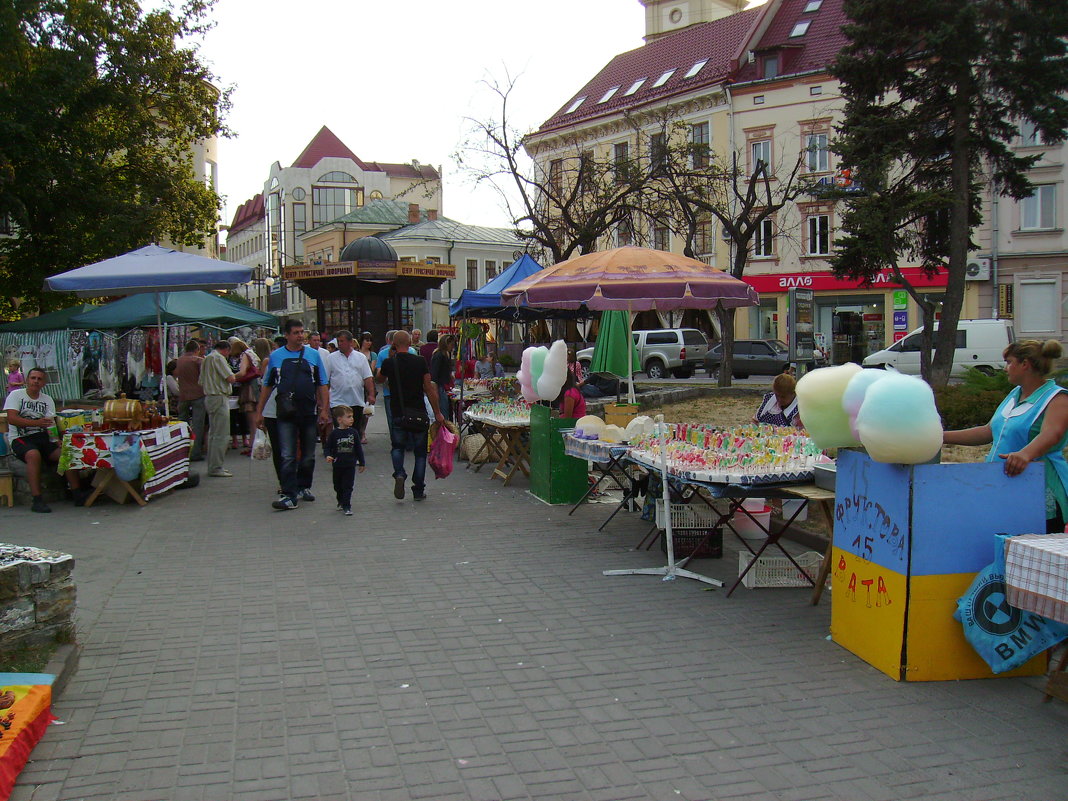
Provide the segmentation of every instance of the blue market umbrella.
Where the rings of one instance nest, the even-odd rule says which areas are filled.
[[[151,293],[155,295],[156,322],[161,331],[161,361],[166,364],[166,345],[160,317],[159,293],[186,290],[223,290],[233,288],[251,280],[251,268],[154,245],[149,245],[121,255],[46,278],[46,284],[51,291],[74,293],[80,297],[99,297]],[[164,380],[163,385],[165,404],[167,400],[166,384]]]

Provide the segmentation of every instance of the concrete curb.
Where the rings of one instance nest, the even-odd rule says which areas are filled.
[[[43,672],[56,676],[52,686],[53,703],[62,694],[70,680],[77,671],[80,659],[81,647],[78,643],[67,643],[59,646],[53,654]]]

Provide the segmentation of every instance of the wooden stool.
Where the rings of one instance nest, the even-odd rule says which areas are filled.
[[[13,475],[9,473],[0,474],[0,501],[4,502],[9,508],[14,506],[14,496]]]

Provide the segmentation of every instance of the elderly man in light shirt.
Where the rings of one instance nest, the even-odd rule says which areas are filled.
[[[328,355],[328,371],[330,378],[330,388],[329,401],[331,409],[344,405],[351,407],[355,416],[363,415],[363,406],[375,403],[375,386],[367,357],[355,347],[353,334],[346,330],[337,333],[338,350]]]

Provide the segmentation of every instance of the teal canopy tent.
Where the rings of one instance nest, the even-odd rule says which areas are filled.
[[[69,326],[70,318],[96,307],[89,304],[81,304],[69,308],[0,325],[0,333],[10,333],[66,330]]]
[[[183,324],[202,323],[225,329],[249,325],[277,328],[277,320],[275,316],[220,297],[209,292],[195,291],[159,292],[158,317],[155,296],[150,294],[135,294],[69,318],[69,327],[75,329],[91,329],[110,330],[162,324]]]

